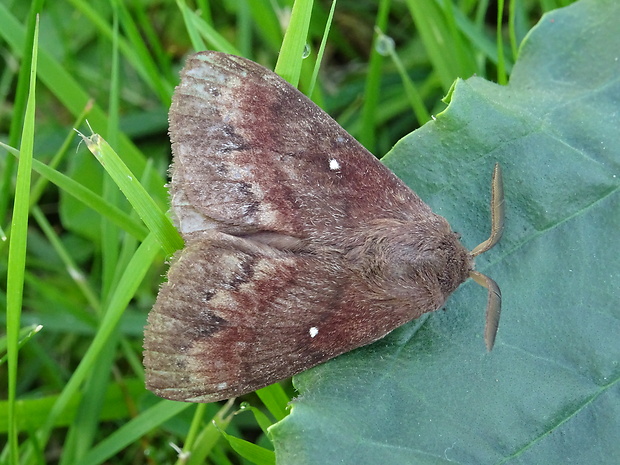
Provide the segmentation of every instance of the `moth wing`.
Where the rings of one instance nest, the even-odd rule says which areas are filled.
[[[430,209],[411,190],[323,111],[296,89],[274,73],[255,63],[240,57],[209,51],[190,56],[181,74],[181,81],[174,94],[170,112],[170,133],[174,155],[171,186],[172,204],[179,228],[183,234],[212,229],[237,235],[268,231],[295,237],[307,237],[345,226],[354,226],[370,219],[391,218],[413,219],[430,214]]]
[[[169,268],[169,281],[162,286],[156,303],[149,315],[145,335],[146,386],[157,395],[174,400],[197,402],[209,402],[238,396],[281,380],[359,346],[373,342],[412,317],[406,301],[385,304],[375,309],[369,308],[355,285],[348,281],[337,255],[316,257],[283,251],[240,238],[214,232],[190,242]]]

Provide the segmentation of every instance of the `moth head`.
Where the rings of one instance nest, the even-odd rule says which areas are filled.
[[[452,232],[447,222],[441,217],[433,215],[432,220],[423,225],[417,225],[415,233],[403,234],[399,247],[390,258],[391,279],[403,286],[415,286],[422,289],[416,289],[417,294],[426,292],[433,296],[434,301],[432,311],[440,307],[451,293],[455,291],[467,278],[473,267],[473,260],[471,255],[460,243],[458,235]]]

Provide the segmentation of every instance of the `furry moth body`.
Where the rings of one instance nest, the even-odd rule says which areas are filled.
[[[170,108],[170,133],[174,157],[171,169],[171,205],[173,216],[187,246],[175,255],[145,328],[144,357],[147,387],[162,398],[195,402],[210,402],[244,394],[291,376],[345,352],[377,340],[404,323],[441,307],[447,297],[470,276],[490,290],[485,338],[489,351],[493,345],[501,300],[498,286],[489,278],[473,270],[473,256],[491,248],[502,234],[503,202],[499,165],[494,171],[491,237],[470,253],[463,247],[445,219],[435,213],[411,190],[333,120],[296,89],[270,71],[246,59],[215,52],[202,52],[188,58]]]

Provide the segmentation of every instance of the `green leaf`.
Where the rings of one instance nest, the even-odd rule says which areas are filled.
[[[242,457],[254,464],[259,465],[275,465],[275,459],[273,451],[271,451],[255,444],[228,434],[221,430],[222,435],[226,438],[233,450]]]
[[[146,225],[152,230],[167,254],[171,255],[183,246],[183,241],[165,213],[160,210],[152,197],[148,195],[145,189],[108,143],[97,133],[89,137],[81,135],[88,148],[107,171],[119,188],[125,195]]]
[[[620,37],[617,26],[620,1],[587,0],[545,15],[524,41],[508,87],[475,78],[457,82],[448,109],[430,123],[400,141],[384,161],[438,213],[446,217],[470,249],[489,234],[490,176],[496,160],[503,166],[506,195],[506,229],[498,246],[477,259],[478,269],[496,280],[503,291],[503,311],[495,349],[487,354],[482,340],[486,292],[470,281],[460,287],[441,310],[405,325],[377,343],[346,354],[294,378],[300,393],[289,416],[271,428],[279,464],[384,464],[617,463],[620,452],[620,259],[618,251],[620,224]]]
[[[303,56],[303,49],[306,44],[313,4],[313,0],[297,0],[293,5],[290,21],[287,28],[280,51],[278,60],[274,71],[294,86],[297,87],[299,81]]]

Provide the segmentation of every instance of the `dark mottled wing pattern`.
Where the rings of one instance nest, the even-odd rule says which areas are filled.
[[[446,293],[437,291],[437,281],[450,281],[422,271],[412,277],[398,269],[381,282],[382,264],[370,251],[383,246],[385,233],[398,238],[417,233],[421,237],[429,235],[454,240],[448,225],[323,111],[277,75],[246,59],[214,52],[205,52],[189,57],[170,109],[170,131],[174,156],[171,187],[172,210],[187,247],[175,256],[145,330],[145,359],[147,386],[159,396],[177,400],[205,402],[233,397],[273,383],[354,348],[373,342],[404,322],[442,305]],[[421,270],[437,244],[407,244],[418,252]],[[458,265],[465,270],[447,285],[450,291],[466,278],[468,259],[464,251]],[[399,261],[398,243],[387,245]]]

